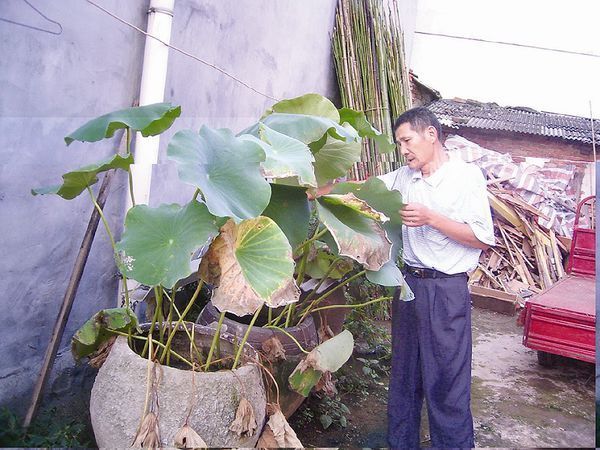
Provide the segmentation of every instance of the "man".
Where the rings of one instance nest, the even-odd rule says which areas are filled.
[[[398,290],[392,305],[392,364],[388,408],[388,441],[391,448],[418,448],[420,443],[420,422],[423,396],[426,400],[432,447],[470,448],[474,446],[472,417],[470,407],[471,361],[471,306],[466,273],[476,267],[481,250],[494,244],[493,228],[484,177],[477,167],[458,160],[450,160],[441,143],[441,127],[435,115],[426,108],[418,107],[403,113],[394,124],[394,137],[406,162],[404,167],[380,177],[388,187],[401,192],[405,206],[400,212],[403,222],[402,230],[404,270],[406,280],[416,297],[408,302],[400,300]]]

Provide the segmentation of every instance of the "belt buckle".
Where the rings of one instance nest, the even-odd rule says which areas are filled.
[[[424,269],[420,268],[413,268],[413,275],[420,278],[424,278],[426,273]]]

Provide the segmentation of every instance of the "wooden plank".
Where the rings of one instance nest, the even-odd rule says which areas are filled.
[[[488,190],[488,199],[493,210],[497,213],[509,223],[524,233],[526,233],[526,231],[522,221],[518,216],[514,209],[501,200]]]
[[[474,285],[470,285],[469,288],[473,305],[481,308],[488,309],[504,314],[511,315],[515,315],[518,302],[518,296],[515,294],[508,293],[497,290]]]
[[[565,272],[564,272],[562,255],[559,249],[555,233],[551,228],[550,232],[550,236],[551,246],[553,253],[556,266],[556,271],[557,269],[559,279],[565,277]]]
[[[520,198],[515,196],[511,193],[500,193],[496,195],[501,199],[510,204],[528,212],[534,215],[542,218],[545,220],[550,220],[550,217],[549,217],[533,206],[529,204]]]
[[[523,271],[524,279],[522,280],[526,282],[531,286],[535,288],[536,284],[522,257],[520,253],[517,252],[516,255],[517,259],[519,262],[519,266]]]
[[[541,240],[538,240],[538,233],[534,233],[532,242],[535,254],[536,254],[536,261],[538,268],[538,273],[540,276],[541,288],[545,290],[552,286],[553,283],[548,269],[547,262],[547,258]]]

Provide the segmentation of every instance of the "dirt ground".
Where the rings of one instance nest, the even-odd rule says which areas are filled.
[[[565,358],[560,360],[554,368],[544,368],[538,365],[536,353],[522,345],[522,328],[517,326],[514,318],[483,309],[473,308],[473,358],[472,409],[474,420],[476,446],[513,448],[534,447],[595,447],[595,389],[594,366]],[[377,383],[371,383],[367,397],[360,399],[350,394],[342,399],[351,411],[346,429],[334,424],[324,431],[316,419],[308,424],[297,424],[293,416],[291,423],[305,447],[348,447],[379,448],[386,447],[387,420],[386,415],[387,379],[383,378]],[[430,446],[425,413],[423,413],[422,446]]]

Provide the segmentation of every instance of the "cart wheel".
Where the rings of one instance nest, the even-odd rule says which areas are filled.
[[[541,351],[538,351],[537,354],[538,363],[542,366],[545,367],[552,367],[555,365],[556,361],[556,356],[553,354]]]

